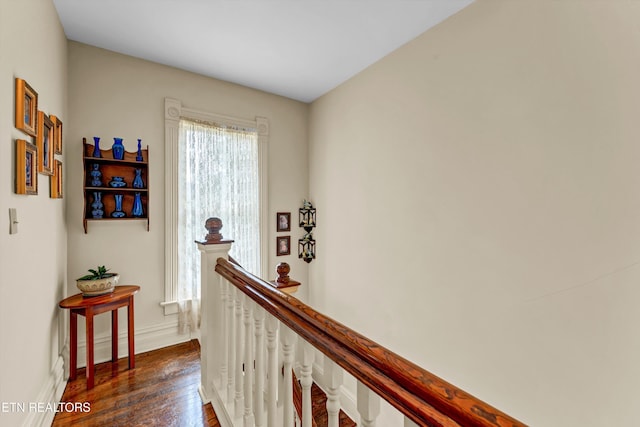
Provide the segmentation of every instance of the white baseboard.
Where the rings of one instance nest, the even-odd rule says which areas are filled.
[[[137,354],[181,343],[192,339],[191,334],[179,334],[177,321],[175,322],[163,323],[140,329],[136,328],[135,333],[135,353]],[[94,363],[101,363],[111,360],[111,334],[109,330],[94,337]],[[128,340],[126,331],[121,331],[118,337],[118,357],[128,357]],[[79,337],[78,344],[78,367],[86,367],[86,340]]]
[[[63,394],[66,384],[64,372],[64,360],[60,355],[56,360],[52,370],[44,385],[40,391],[37,398],[34,402],[42,403],[45,408],[49,404],[51,408],[57,408],[57,404],[60,400]],[[26,418],[22,425],[26,427],[32,427],[36,426],[41,427],[51,425],[55,416],[55,410],[41,410],[35,411],[29,410]]]

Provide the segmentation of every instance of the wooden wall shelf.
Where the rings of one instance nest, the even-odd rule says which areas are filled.
[[[83,138],[83,168],[84,172],[83,189],[84,196],[83,213],[83,222],[84,232],[87,233],[88,222],[112,221],[146,221],[149,232],[149,185],[148,156],[149,150],[148,146],[141,150],[143,161],[136,161],[137,151],[131,152],[125,150],[123,160],[114,159],[112,149],[101,149],[101,157],[93,157],[95,146],[86,142],[86,138]],[[134,217],[132,213],[136,193],[139,193],[143,211],[142,216]],[[111,216],[116,210],[115,195],[122,195],[122,202],[121,211],[126,216],[118,218]],[[103,214],[101,218],[94,217],[96,193],[100,193]],[[122,177],[127,186],[119,188],[110,187],[109,183],[113,177]],[[98,165],[101,175],[100,179],[102,186],[92,185],[94,165]],[[136,168],[141,170],[140,175],[144,184],[143,188],[134,188],[133,183],[136,173]]]

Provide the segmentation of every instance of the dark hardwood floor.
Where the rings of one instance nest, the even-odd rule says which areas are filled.
[[[128,359],[124,358],[115,363],[106,362],[95,366],[95,387],[87,392],[86,387],[85,369],[79,369],[77,379],[68,383],[61,402],[90,403],[90,411],[59,412],[54,419],[53,426],[67,426],[71,425],[88,426],[195,426],[220,427],[210,404],[202,405],[198,391],[200,380],[200,348],[196,340],[161,349],[136,355],[136,369],[128,370]]]
[[[74,404],[81,409],[73,412],[58,412],[51,426],[58,427],[74,425],[90,427],[115,426],[204,427],[221,427],[210,404],[202,405],[198,390],[200,382],[200,347],[197,340],[188,342],[136,355],[136,368],[128,371],[128,358],[122,358],[116,363],[106,362],[95,366],[95,386],[92,390],[86,391],[86,373],[84,368],[78,370],[78,376],[76,380],[68,382],[61,401]],[[327,426],[326,395],[314,384],[312,388],[313,415],[319,427]],[[340,416],[340,427],[349,427],[357,425],[341,411]]]

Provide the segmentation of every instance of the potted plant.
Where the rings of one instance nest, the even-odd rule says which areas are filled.
[[[118,282],[120,276],[116,273],[108,273],[109,269],[104,266],[98,266],[97,269],[88,269],[89,273],[92,273],[81,277],[76,280],[77,286],[83,294],[83,296],[95,296],[113,292],[115,286]]]

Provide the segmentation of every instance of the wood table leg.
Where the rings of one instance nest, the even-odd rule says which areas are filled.
[[[118,358],[118,310],[117,308],[111,311],[112,322],[112,332],[111,330],[112,338],[112,362],[117,362]]]
[[[135,369],[135,360],[134,337],[134,299],[132,294],[129,298],[129,303],[127,307],[128,317],[128,351],[129,365],[129,369]]]
[[[77,377],[77,313],[73,310],[71,310],[70,315],[70,374],[69,379],[74,381]]]
[[[87,371],[87,389],[90,389],[94,387],[94,334],[93,309],[92,307],[88,307],[85,313],[86,321],[86,338],[87,360],[86,373]]]

